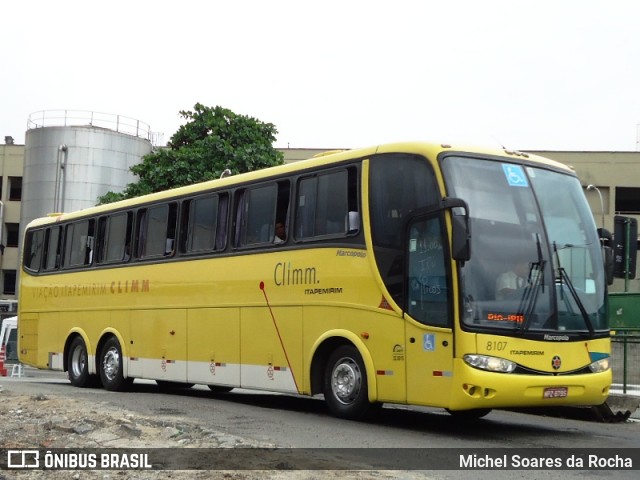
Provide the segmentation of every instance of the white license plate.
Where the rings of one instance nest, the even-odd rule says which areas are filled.
[[[543,398],[563,398],[568,396],[568,387],[550,387],[544,389],[543,394]]]

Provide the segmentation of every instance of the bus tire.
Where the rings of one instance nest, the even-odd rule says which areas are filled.
[[[326,366],[324,380],[324,397],[328,407],[332,414],[340,418],[356,420],[364,418],[371,410],[372,405],[368,399],[368,384],[365,366],[359,351],[352,345],[343,345],[334,350],[329,357]]]
[[[110,391],[121,391],[125,389],[130,382],[123,377],[123,365],[122,352],[118,339],[112,336],[103,345],[101,352],[98,366],[101,380],[104,388]]]
[[[76,336],[72,341],[68,351],[67,363],[68,377],[72,385],[76,387],[84,388],[96,386],[98,383],[97,375],[90,375],[88,372],[88,354],[85,342],[80,336]]]

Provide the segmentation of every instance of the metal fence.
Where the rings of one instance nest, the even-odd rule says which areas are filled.
[[[152,132],[150,127],[147,123],[126,116],[99,112],[80,110],[46,110],[31,113],[28,118],[27,125],[28,130],[45,127],[58,126],[66,127],[73,126],[88,126],[104,128],[134,136],[147,139],[153,142],[159,134]]]
[[[612,337],[612,358],[613,384],[612,389],[625,394],[640,395],[640,328],[615,328],[616,335]]]

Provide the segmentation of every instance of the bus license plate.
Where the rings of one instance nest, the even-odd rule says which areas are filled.
[[[568,396],[568,387],[550,387],[544,389],[543,394],[543,398],[563,398]]]

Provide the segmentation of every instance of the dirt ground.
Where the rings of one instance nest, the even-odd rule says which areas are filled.
[[[3,383],[0,377],[0,449],[115,448],[222,448],[274,447],[212,430],[179,417],[146,416],[126,410],[118,409],[106,404],[97,404],[74,397],[39,394],[26,395],[11,391],[11,382]],[[32,471],[0,470],[0,480],[13,478],[26,479],[56,478],[91,479],[202,479],[217,478],[230,480],[239,479],[328,479],[335,478],[370,479],[403,478],[412,479],[425,477],[418,472],[319,470],[310,471],[260,470],[245,470],[230,471],[188,471],[94,470]],[[6,459],[0,459],[0,463],[6,465]]]

